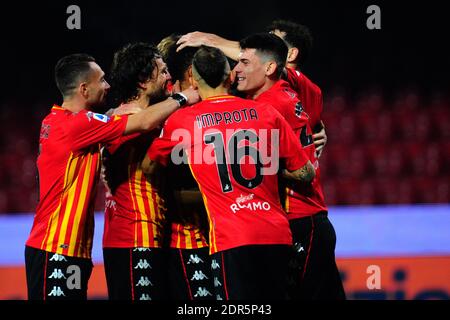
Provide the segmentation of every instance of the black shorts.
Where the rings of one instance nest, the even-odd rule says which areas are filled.
[[[163,300],[167,299],[167,277],[166,254],[165,249],[157,248],[104,248],[103,252],[105,273],[107,282],[109,300]]]
[[[216,295],[217,300],[271,299],[276,300],[286,299],[287,295],[287,278],[288,266],[291,249],[291,245],[253,245],[239,247],[215,253],[211,257],[211,265]]]
[[[294,248],[290,264],[289,281],[289,297],[292,299],[309,300],[342,300],[346,298],[345,293],[335,259],[336,234],[333,226],[328,217],[327,212],[321,212],[312,216],[308,217],[291,220],[290,225],[293,238]]]
[[[26,246],[25,249],[25,260],[28,296],[28,300],[87,300],[87,295],[88,281],[91,275],[93,266],[91,259],[71,257],[41,250]]]
[[[209,252],[209,247],[197,249],[182,249],[170,248],[168,261],[169,279],[169,286],[170,298],[174,300],[215,300],[213,281]]]

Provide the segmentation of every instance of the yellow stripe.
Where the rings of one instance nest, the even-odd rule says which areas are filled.
[[[177,240],[176,247],[179,248],[181,247],[181,241],[180,230],[180,226],[181,225],[177,224]]]
[[[145,206],[142,195],[141,183],[142,179],[142,170],[137,169],[136,171],[135,186],[136,197],[139,210],[139,212],[141,215],[142,237],[142,241],[143,243],[147,243],[149,242],[148,231],[148,224],[143,222],[148,220],[148,216],[145,210]],[[152,209],[152,206],[149,207]]]
[[[185,230],[186,238],[186,248],[191,249],[192,249],[192,241],[191,234],[190,230]]]
[[[286,194],[285,199],[285,211],[288,212],[289,210],[289,188],[286,188],[285,190]]]
[[[63,253],[64,248],[60,248],[59,245],[64,244],[67,231],[68,223],[69,219],[71,216],[72,209],[78,183],[78,176],[74,182],[73,177],[75,169],[76,169],[76,165],[75,166],[71,166],[71,169],[69,175],[70,176],[69,181],[73,182],[68,190],[63,193],[68,194],[68,197],[66,207],[64,213],[58,240],[58,244],[57,253]],[[78,162],[78,157],[75,164],[79,163]]]
[[[87,163],[85,169],[81,190],[79,196],[78,204],[77,206],[74,220],[71,233],[68,255],[73,256],[75,252],[74,252],[76,244],[77,234],[78,236],[80,226],[79,226],[85,203],[87,199],[87,191],[89,183],[90,173],[91,165],[92,167],[93,154],[89,153],[87,156]],[[78,253],[82,250],[81,245],[80,245]]]
[[[57,208],[53,213],[50,219],[46,234],[48,234],[47,241],[45,245],[45,251],[51,251],[52,249],[53,243],[59,220],[61,206],[65,195],[67,186],[70,185],[73,179],[74,172],[76,168],[77,163],[77,159],[73,159],[73,153],[70,153],[66,166],[66,168],[63,185],[63,191],[60,198],[59,204]],[[45,238],[44,238],[42,243],[41,248],[44,246],[44,242]],[[72,160],[74,162],[72,165]]]
[[[208,216],[209,228],[209,233],[210,249],[210,253],[213,252],[217,252],[216,240],[214,227],[212,221],[211,215],[208,208],[208,202],[206,197],[203,192],[202,193],[201,187],[192,169],[190,159],[190,155],[188,151],[186,149],[186,154],[188,158],[188,164],[192,175],[196,181],[199,187],[200,192],[201,192],[205,207]]]
[[[134,194],[132,188],[132,173],[131,171],[132,165],[128,165],[128,180],[130,195],[131,200],[133,205],[133,209],[135,213],[135,222],[137,219],[137,213],[135,199]],[[134,242],[134,247],[137,247],[137,229],[138,225],[139,224],[135,223]],[[131,159],[133,159],[134,153],[134,149],[132,149],[130,153],[129,159],[129,163],[131,163]]]

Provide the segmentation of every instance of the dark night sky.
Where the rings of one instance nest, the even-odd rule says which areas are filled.
[[[441,2],[427,1],[416,2],[396,1],[265,1],[184,1],[95,1],[66,1],[62,0],[33,3],[13,3],[1,9],[0,32],[2,39],[1,57],[2,61],[1,102],[41,101],[47,104],[60,101],[53,80],[53,66],[61,56],[75,52],[85,52],[94,55],[107,72],[110,66],[113,52],[126,43],[139,40],[157,43],[160,39],[173,32],[182,33],[197,30],[216,33],[232,39],[239,39],[253,32],[261,31],[274,18],[289,18],[309,26],[315,38],[314,51],[304,70],[310,77],[326,90],[338,85],[357,91],[371,85],[377,85],[387,90],[411,86],[425,90],[434,87],[448,89],[449,54],[443,43],[448,41],[448,29],[446,13]],[[366,9],[371,3],[381,6],[382,30],[367,30],[366,25]],[[74,3],[81,7],[82,30],[67,30],[66,25],[66,7]]]

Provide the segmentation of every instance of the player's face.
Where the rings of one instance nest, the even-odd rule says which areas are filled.
[[[244,49],[240,55],[238,64],[235,66],[234,70],[236,75],[236,79],[238,84],[237,89],[248,94],[252,95],[258,92],[264,85],[266,80],[265,65],[260,58],[256,53],[256,49]]]
[[[94,62],[90,62],[91,68],[91,72],[89,78],[87,82],[87,105],[92,107],[99,106],[103,105],[106,101],[106,97],[107,93],[110,88],[110,86],[105,79],[105,74],[98,64]]]
[[[153,71],[153,75],[149,81],[149,84],[147,93],[150,98],[151,104],[164,100],[170,94],[169,89],[169,83],[171,80],[171,76],[168,69],[166,64],[161,58],[157,58],[156,61],[157,68]]]

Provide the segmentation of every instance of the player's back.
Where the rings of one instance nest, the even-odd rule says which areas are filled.
[[[244,245],[267,244],[291,244],[291,236],[286,216],[280,205],[277,187],[278,155],[283,156],[286,151],[288,143],[280,140],[289,127],[281,114],[269,105],[232,96],[222,96],[207,99],[192,107],[181,110],[172,117],[177,119],[178,126],[189,130],[191,138],[190,144],[184,144],[192,172],[198,183],[207,209],[210,222],[210,243],[211,253]],[[296,170],[305,163],[301,163]]]

